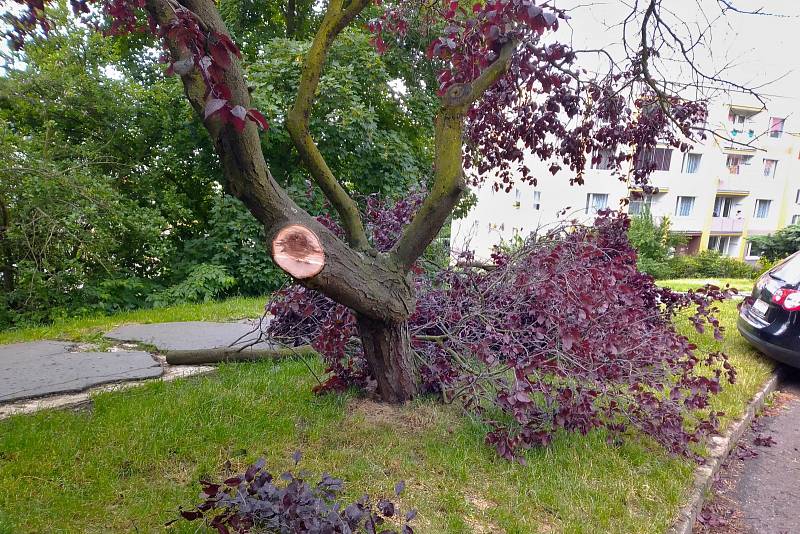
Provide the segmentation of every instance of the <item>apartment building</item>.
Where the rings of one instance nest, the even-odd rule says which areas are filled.
[[[714,133],[685,153],[667,146],[659,147],[650,155],[657,168],[649,182],[658,188],[658,193],[645,196],[637,195],[627,182],[618,180],[602,163],[585,171],[585,185],[569,186],[569,175],[563,172],[553,176],[546,170],[547,164],[531,159],[528,163],[538,171],[539,181],[536,187],[518,182],[510,193],[494,191],[489,180],[476,191],[478,202],[465,218],[452,222],[451,244],[455,253],[466,248],[485,258],[495,245],[565,219],[590,222],[597,210],[608,207],[636,214],[647,206],[655,217],[670,217],[672,231],[688,236],[687,254],[711,248],[725,255],[753,262],[759,257],[746,240],[748,236],[770,233],[789,224],[800,223],[800,102],[781,98],[772,98],[766,107],[740,94],[731,94],[710,104],[706,128]],[[627,198],[631,202],[624,207],[620,201]]]

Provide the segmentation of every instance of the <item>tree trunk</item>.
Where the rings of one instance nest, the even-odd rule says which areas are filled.
[[[410,345],[410,340],[407,322],[395,323],[390,323],[378,321],[359,314],[357,322],[365,357],[372,374],[377,381],[377,393],[384,402],[397,403],[402,403],[414,397],[418,391],[418,380]]]

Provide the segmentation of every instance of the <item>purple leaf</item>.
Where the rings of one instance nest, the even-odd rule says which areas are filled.
[[[204,113],[204,118],[207,119],[211,116],[220,111],[224,107],[225,107],[228,101],[224,99],[214,98],[209,98],[206,102]]]

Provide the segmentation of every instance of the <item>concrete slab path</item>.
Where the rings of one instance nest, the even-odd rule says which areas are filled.
[[[124,325],[114,329],[106,334],[107,338],[120,341],[133,341],[153,345],[162,351],[181,350],[195,350],[221,348],[228,347],[235,343],[237,347],[251,343],[257,339],[259,334],[257,327],[249,323],[193,322],[175,322],[171,323],[137,324]],[[265,343],[260,343],[261,347],[270,346]]]
[[[75,352],[75,344],[55,341],[39,341],[35,342],[0,345],[0,402],[7,402],[41,396],[80,391],[100,384],[157,377],[162,374],[162,367],[149,353],[138,351],[97,352]]]

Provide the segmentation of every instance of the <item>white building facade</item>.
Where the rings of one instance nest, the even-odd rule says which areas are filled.
[[[665,146],[657,148],[653,156],[657,169],[651,176],[650,184],[658,188],[658,193],[638,198],[628,184],[610,171],[600,168],[585,169],[584,185],[569,186],[569,174],[561,172],[553,176],[547,170],[548,163],[529,160],[529,164],[540,178],[536,186],[517,182],[511,192],[494,191],[490,179],[475,191],[478,201],[465,218],[452,221],[451,244],[455,254],[464,249],[473,250],[479,258],[487,258],[494,246],[518,236],[524,237],[539,227],[573,219],[590,223],[596,210],[607,207],[637,214],[646,204],[655,217],[669,217],[672,231],[688,236],[688,254],[712,248],[727,256],[753,261],[758,258],[747,242],[747,236],[766,234],[793,223],[800,223],[800,104],[787,99],[775,99],[765,108],[747,100],[741,95],[733,94],[710,105],[706,128],[714,132],[687,153]],[[629,199],[630,203],[624,206],[623,199]]]

